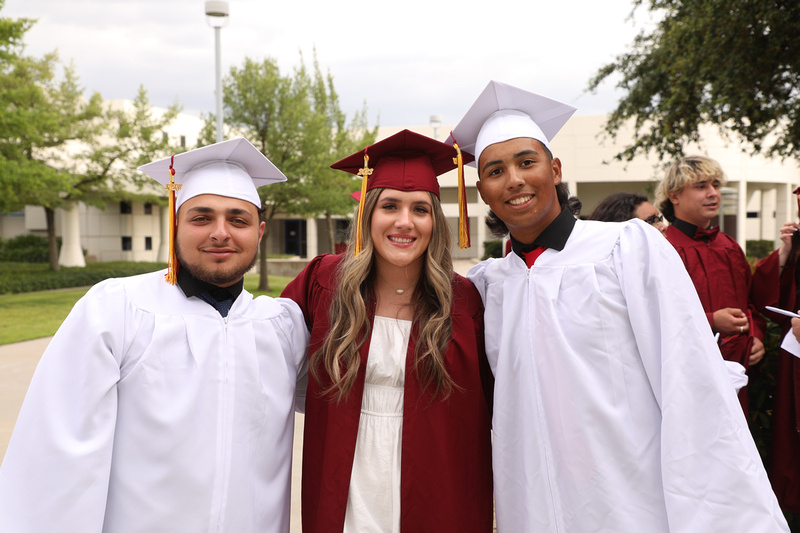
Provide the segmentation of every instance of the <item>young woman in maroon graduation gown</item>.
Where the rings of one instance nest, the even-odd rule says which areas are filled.
[[[479,294],[466,279],[452,271],[449,229],[440,204],[437,175],[454,168],[454,148],[405,130],[333,165],[337,168],[367,176],[360,204],[360,214],[345,255],[319,255],[282,293],[299,303],[312,334],[309,350],[312,371],[306,403],[303,461],[302,512],[304,533],[370,530],[413,532],[490,532],[492,528],[492,484],[490,430],[493,381],[483,348],[483,310]],[[386,368],[386,353],[399,346],[400,355],[390,373],[401,375],[399,396],[394,415],[396,432],[393,440],[372,427],[393,417],[374,412],[371,395],[388,389],[374,380],[376,359]],[[407,327],[407,344],[388,340],[384,332],[397,326]]]

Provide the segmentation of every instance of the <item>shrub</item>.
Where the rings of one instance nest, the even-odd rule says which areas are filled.
[[[764,258],[770,255],[774,249],[774,241],[770,240],[746,240],[746,248],[745,252],[748,257],[754,257],[760,259]]]
[[[114,262],[112,263],[94,263],[82,268],[78,267],[63,268],[59,271],[51,271],[46,264],[33,265],[24,263],[0,263],[0,294],[28,292],[65,288],[88,286],[93,285],[108,278],[117,277],[124,277],[158,270],[166,267],[166,263],[126,262]]]
[[[0,262],[48,263],[49,259],[49,255],[48,242],[47,238],[32,234],[23,234],[6,240],[0,243]]]
[[[482,259],[483,260],[490,258],[502,258],[503,256],[502,241],[484,241],[484,255]]]

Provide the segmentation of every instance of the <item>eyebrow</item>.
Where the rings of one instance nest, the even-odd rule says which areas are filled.
[[[379,200],[379,203],[388,202],[401,202],[400,198],[390,197],[384,197]],[[421,200],[416,200],[411,202],[413,206],[414,205],[424,205],[430,207],[433,205],[429,201]]]
[[[225,215],[246,216],[252,216],[252,213],[246,209],[240,208],[230,208],[225,210]],[[190,208],[186,215],[192,213],[207,214],[211,214],[217,211],[210,207],[200,206]]]
[[[514,154],[513,153],[512,159],[516,159],[522,156],[529,155],[540,155],[540,153],[534,149],[527,149]],[[485,171],[488,167],[493,165],[500,164],[504,161],[500,159],[499,160],[489,161],[482,167],[481,172]]]

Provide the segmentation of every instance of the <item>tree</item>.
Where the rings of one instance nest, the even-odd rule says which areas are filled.
[[[301,54],[301,63],[291,74],[282,76],[275,60],[269,59],[260,62],[247,58],[241,68],[233,67],[223,81],[225,123],[229,132],[234,132],[247,138],[287,176],[287,182],[262,187],[259,192],[266,209],[265,217],[268,223],[279,213],[309,216],[323,213],[340,214],[352,209],[352,201],[347,195],[359,186],[351,176],[338,177],[329,167],[332,162],[373,141],[377,131],[366,129],[366,110],[360,112],[348,126],[345,115],[340,109],[332,78],[321,74],[315,57],[312,75],[304,66]],[[260,275],[259,290],[269,290],[267,270],[267,232],[262,240],[260,251]],[[210,143],[214,137],[213,117],[207,117],[202,143]]]
[[[13,198],[7,199],[9,203],[43,206],[45,211],[52,269],[59,270],[55,231],[55,210],[66,202],[62,191],[69,186],[71,178],[57,168],[58,151],[71,141],[83,141],[95,131],[94,121],[101,113],[101,98],[96,92],[88,101],[84,99],[72,67],[66,67],[62,80],[56,80],[54,73],[57,57],[53,52],[40,59],[14,56],[4,70],[1,81],[4,119],[9,127],[0,138],[0,152],[6,161],[16,161],[26,174],[9,178],[16,185]],[[37,178],[25,180],[25,176]]]
[[[61,194],[65,200],[82,202],[100,206],[110,201],[131,200],[158,202],[163,195],[154,188],[152,179],[137,170],[139,166],[175,152],[175,148],[170,147],[164,131],[178,115],[180,108],[178,104],[173,104],[163,113],[155,113],[150,105],[146,90],[140,86],[131,106],[105,105],[102,113],[96,122],[95,134],[88,137],[76,153],[70,154],[63,167],[73,179]]]
[[[3,175],[0,211],[7,212],[29,205],[43,206],[45,212],[52,270],[59,270],[55,225],[55,210],[78,201],[98,205],[112,200],[140,198],[157,201],[158,195],[151,193],[138,194],[148,181],[134,170],[137,166],[164,153],[167,142],[161,131],[175,118],[179,110],[176,104],[160,117],[154,117],[144,90],[140,88],[131,111],[104,106],[100,94],[95,92],[86,100],[72,66],[64,67],[63,76],[57,79],[58,56],[53,52],[40,59],[22,56],[22,38],[33,22],[25,19],[17,21],[0,18],[0,171]]]
[[[616,86],[624,91],[624,96],[605,124],[605,131],[614,138],[623,124],[634,118],[635,135],[632,143],[616,156],[618,160],[630,160],[640,153],[654,152],[661,159],[682,155],[685,144],[699,141],[699,127],[703,124],[717,125],[724,136],[732,132],[747,143],[752,151],[774,157],[797,157],[800,140],[800,3],[795,0],[634,0],[635,9],[643,5],[649,10],[665,16],[650,33],[641,32],[635,39],[631,51],[617,57],[616,61],[601,68],[588,84],[591,91],[614,74],[622,76]]]

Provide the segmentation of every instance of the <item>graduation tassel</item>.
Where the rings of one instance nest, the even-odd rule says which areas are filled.
[[[168,202],[169,216],[169,239],[168,262],[168,270],[165,276],[165,281],[173,285],[176,284],[179,265],[175,251],[175,240],[177,221],[175,206],[176,204],[176,191],[181,189],[182,185],[174,183],[175,170],[173,169],[174,157],[173,154],[169,169],[170,181],[165,187],[168,192],[169,204]]]
[[[453,161],[458,166],[458,186],[459,226],[459,248],[465,249],[470,247],[470,243],[469,220],[467,210],[467,205],[466,190],[464,178],[463,157],[459,146],[453,137],[453,146],[456,150],[457,154]]]
[[[356,241],[354,249],[354,256],[357,256],[362,250],[362,236],[361,232],[364,206],[367,188],[368,177],[373,173],[373,169],[368,167],[369,156],[365,153],[364,158],[364,167],[358,170],[358,175],[362,177],[361,195],[360,195],[357,218],[356,235]]]

